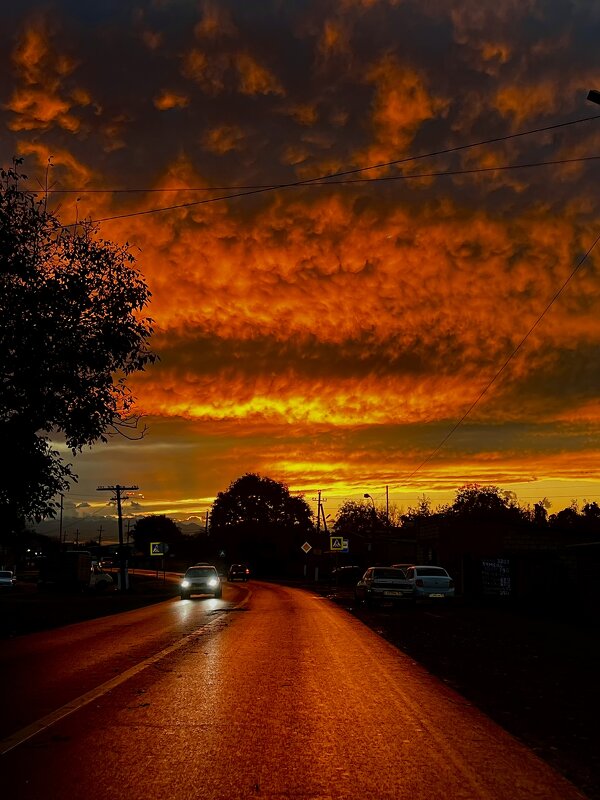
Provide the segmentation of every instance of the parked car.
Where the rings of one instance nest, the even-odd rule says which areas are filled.
[[[355,586],[355,598],[357,602],[364,602],[371,606],[374,602],[387,601],[394,601],[412,598],[413,587],[406,578],[403,570],[393,567],[369,567]]]
[[[237,580],[248,581],[250,576],[250,569],[244,564],[232,564],[229,569],[227,577],[228,581],[233,581]]]
[[[442,600],[452,598],[455,592],[454,581],[445,569],[437,566],[418,565],[409,567],[406,571],[406,577],[412,588],[415,600]]]
[[[220,578],[216,567],[209,565],[195,565],[188,568],[181,581],[180,586],[180,590],[181,600],[190,598],[192,594],[212,595],[216,598],[222,597],[222,587]]]
[[[355,586],[357,582],[362,576],[364,572],[364,567],[353,565],[345,565],[332,569],[330,583],[336,586]]]
[[[0,570],[0,588],[13,588],[16,582],[16,579],[12,571],[6,570]]]
[[[392,564],[391,566],[395,568],[400,569],[406,574],[406,570],[413,565],[410,563],[401,563],[399,564]]]

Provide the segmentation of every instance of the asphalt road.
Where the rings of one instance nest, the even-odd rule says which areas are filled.
[[[268,584],[226,585],[223,599],[172,600],[137,611],[3,642],[0,652],[8,695],[0,742],[3,795],[21,800],[94,800],[99,797],[228,800],[251,797],[308,799],[369,798],[380,800],[469,798],[570,800],[582,796],[572,785],[454,692],[340,608],[312,592]]]

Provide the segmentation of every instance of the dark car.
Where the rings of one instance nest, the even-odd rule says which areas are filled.
[[[15,585],[16,579],[12,571],[4,570],[0,570],[0,588],[7,588],[12,589]]]
[[[232,564],[229,569],[228,574],[228,580],[231,581],[239,580],[244,581],[248,581],[250,576],[250,569],[244,564]]]
[[[330,584],[337,586],[355,586],[357,582],[362,576],[364,572],[364,568],[356,565],[345,565],[332,569],[331,576]]]
[[[180,591],[181,599],[185,599],[190,598],[192,594],[212,595],[216,598],[222,597],[222,587],[220,578],[216,566],[204,565],[195,565],[188,568],[180,584]]]

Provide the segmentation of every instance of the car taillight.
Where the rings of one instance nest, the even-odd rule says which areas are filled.
[[[421,588],[423,588],[424,584],[422,579],[418,579],[415,581],[415,585]]]
[[[245,574],[249,574],[250,572],[249,568],[248,570],[247,568],[245,571]]]

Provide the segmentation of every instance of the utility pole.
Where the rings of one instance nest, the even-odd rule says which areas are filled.
[[[206,510],[205,515],[205,535],[208,535],[209,527],[209,512],[210,511]]]
[[[59,534],[59,550],[62,549],[63,537],[63,504],[64,496],[61,492],[60,497],[60,511]]]
[[[101,524],[98,530],[98,542],[99,554],[99,558],[101,555],[101,551],[100,553],[102,537],[103,526]]]
[[[318,503],[317,524],[317,533],[320,533],[320,529],[321,509],[321,490],[318,490]]]
[[[116,497],[118,520],[119,548],[119,575],[120,591],[124,592],[128,587],[127,561],[125,556],[123,536],[123,526],[121,500],[123,492],[134,491],[140,490],[138,486],[124,486],[117,484],[113,486],[101,486],[97,487],[97,491],[110,491],[115,493]]]
[[[313,497],[311,501],[317,501],[317,534],[320,534],[321,515],[323,515],[323,520],[325,520],[325,515],[324,511],[323,502],[326,501],[326,498],[322,498],[322,490],[317,490],[317,498]],[[327,527],[324,521],[324,528],[326,534],[327,532]]]
[[[389,487],[390,486],[386,485],[386,518],[389,523]]]

